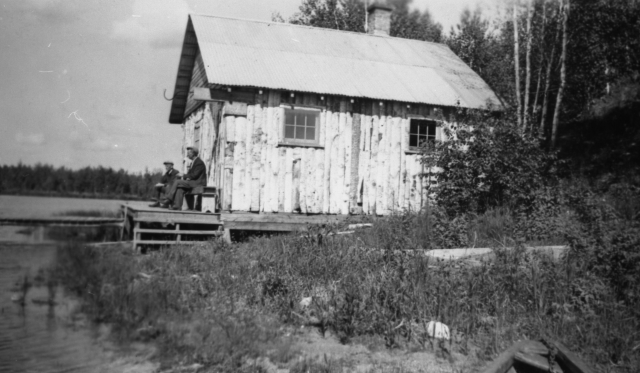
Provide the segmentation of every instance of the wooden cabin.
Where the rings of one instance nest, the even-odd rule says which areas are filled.
[[[444,140],[442,129],[451,123],[455,106],[480,109],[487,104],[500,105],[499,100],[486,83],[444,44],[389,37],[390,8],[373,4],[369,9],[368,33],[356,33],[281,23],[235,19],[190,14],[184,39],[169,122],[183,127],[183,154],[191,144],[200,148],[200,156],[208,166],[208,185],[217,187],[219,195],[218,206],[222,211],[268,213],[337,214],[368,214],[383,215],[406,209],[419,210],[426,197],[425,179],[417,148],[419,143]]]

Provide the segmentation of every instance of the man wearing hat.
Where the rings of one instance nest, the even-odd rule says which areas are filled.
[[[189,190],[197,186],[206,186],[207,176],[206,171],[206,167],[203,161],[198,157],[199,149],[195,147],[187,147],[187,157],[192,161],[186,174],[182,175],[182,180],[178,179],[174,180],[166,194],[163,203],[160,204],[161,207],[166,207],[173,210],[181,210],[182,208],[184,193]]]
[[[173,168],[174,165],[172,161],[165,161],[164,164],[166,171],[163,175],[160,182],[155,185],[155,189],[157,194],[157,202],[153,204],[149,205],[149,207],[160,207],[160,202],[163,196],[167,191],[169,187],[179,175],[179,172]]]

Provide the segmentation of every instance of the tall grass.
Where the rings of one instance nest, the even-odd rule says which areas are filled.
[[[407,214],[376,220],[372,229],[351,235],[332,235],[339,227],[332,226],[314,227],[305,234],[255,238],[245,243],[231,246],[214,241],[191,247],[181,246],[164,249],[142,256],[133,256],[128,249],[108,250],[70,245],[60,250],[58,273],[63,283],[87,300],[85,309],[95,320],[113,323],[132,338],[156,338],[168,354],[224,371],[246,370],[248,359],[272,354],[267,346],[277,342],[281,325],[314,324],[321,332],[330,331],[346,343],[358,336],[379,337],[391,348],[430,348],[425,326],[431,320],[443,322],[452,328],[452,340],[445,348],[487,360],[516,340],[547,335],[562,341],[603,371],[630,372],[640,370],[640,305],[638,272],[623,258],[609,262],[605,259],[633,253],[633,241],[577,241],[573,236],[571,254],[559,261],[547,256],[528,252],[518,244],[513,250],[495,248],[495,259],[475,265],[464,261],[438,261],[425,256],[419,249],[465,236],[464,230],[437,237],[437,231],[461,222],[439,221],[435,211],[428,231],[424,215]],[[500,222],[507,214],[496,212],[477,221],[484,231],[501,237]],[[626,280],[620,282],[606,267],[606,263],[616,264]],[[311,306],[303,309],[299,303],[305,297],[312,297]],[[586,228],[587,220],[597,209],[580,215]],[[425,233],[432,240],[425,243]]]

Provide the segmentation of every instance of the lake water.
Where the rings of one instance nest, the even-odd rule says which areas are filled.
[[[58,240],[66,235],[59,228],[11,226],[0,226],[0,372],[131,372],[153,372],[158,367],[150,362],[150,356],[154,351],[152,347],[141,344],[132,344],[125,347],[116,345],[111,340],[108,327],[104,325],[93,325],[79,310],[79,302],[59,287],[46,281],[46,270],[55,263],[56,246],[63,243]],[[0,217],[50,217],[70,211],[105,211],[113,213],[119,210],[123,201],[40,197],[0,196]],[[81,228],[95,230],[84,237],[97,238],[95,228]],[[130,202],[138,205],[144,202]]]

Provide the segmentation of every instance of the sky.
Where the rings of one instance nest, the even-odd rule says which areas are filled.
[[[75,169],[87,166],[104,166],[136,172],[159,169],[165,159],[180,164],[182,132],[180,126],[167,123],[171,104],[162,96],[172,97],[188,12],[269,21],[276,11],[287,19],[297,11],[302,0],[0,0],[0,164],[50,164]],[[422,10],[428,9],[435,21],[442,24],[447,33],[458,21],[464,7],[490,9],[489,0],[413,0],[412,7]]]

